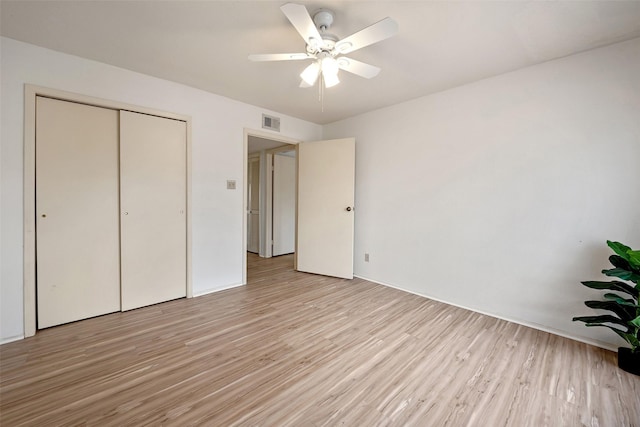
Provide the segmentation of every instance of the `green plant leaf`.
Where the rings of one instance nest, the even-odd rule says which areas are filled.
[[[627,246],[619,242],[615,242],[607,240],[607,245],[617,254],[626,260],[629,261],[629,257],[628,252],[632,249]]]
[[[619,336],[620,336],[624,339],[632,346],[632,350],[635,351],[640,345],[640,341],[637,337],[632,334],[630,334],[622,332],[617,332]]]
[[[640,269],[640,250],[633,250],[631,251],[627,251],[628,259],[630,264],[637,269]]]
[[[640,308],[634,301],[633,299],[626,299],[616,294],[611,293],[607,293],[603,295],[603,297],[608,300],[617,302],[618,304],[632,307],[636,308]]]
[[[587,323],[586,326],[589,327],[599,326],[608,328],[612,330],[631,345],[633,351],[636,351],[640,345],[640,341],[635,335],[623,331],[614,327],[607,325],[598,323],[594,324]]]
[[[608,258],[610,262],[614,267],[619,268],[626,270],[631,270],[631,264],[627,260],[623,258],[618,255],[612,255]]]
[[[613,268],[615,269],[602,270],[602,273],[608,276],[613,277],[617,277],[621,279],[636,282],[640,279],[640,275],[635,273],[631,271],[620,268]]]
[[[640,340],[635,335],[627,333],[620,331],[616,332],[616,333],[629,343],[632,347],[632,351],[637,351],[640,346]],[[615,330],[615,328],[611,328],[609,329]]]
[[[638,303],[640,295],[640,251],[634,251],[624,244],[607,240],[607,245],[614,251],[615,255],[610,255],[609,260],[614,268],[601,270],[606,276],[613,277],[634,282],[634,286],[615,280],[609,282],[599,281],[588,281],[580,282],[587,287],[599,290],[611,290],[631,296],[631,298],[625,298],[617,293],[604,293],[604,301],[585,300],[585,305],[596,310],[605,310],[611,312],[615,315],[603,315],[574,317],[573,321],[583,321],[588,328],[596,326],[609,328],[631,345],[632,351],[640,353],[640,307]]]
[[[622,292],[630,295],[637,300],[640,292],[639,290],[625,283],[617,281],[604,282],[600,281],[583,281],[582,284],[590,288],[595,289],[601,290],[605,289]]]
[[[626,322],[630,321],[636,317],[636,309],[622,305],[614,301],[585,301],[585,305],[590,308],[595,309],[606,310],[610,311],[614,313],[622,320]]]
[[[587,324],[587,326],[592,325],[598,325],[606,323],[610,323],[622,326],[626,328],[629,333],[630,329],[626,322],[614,316],[610,315],[599,315],[597,316],[585,316],[575,317],[571,320],[575,321],[579,321],[583,322]]]

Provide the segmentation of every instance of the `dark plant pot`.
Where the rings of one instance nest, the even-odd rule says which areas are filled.
[[[626,347],[619,347],[618,352],[618,366],[625,371],[629,372],[636,375],[640,376],[640,352],[633,353],[631,349]]]

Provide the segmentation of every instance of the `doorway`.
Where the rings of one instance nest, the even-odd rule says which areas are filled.
[[[294,269],[305,272],[349,279],[353,278],[353,257],[355,177],[355,138],[348,138],[303,142],[277,138],[264,132],[258,132],[245,129],[244,150],[245,155],[243,229],[243,283],[247,284],[247,220],[249,139],[264,144],[264,140],[277,146],[270,150],[264,150],[260,165],[261,176],[265,177],[265,183],[259,186],[266,188],[260,204],[261,214],[259,222],[260,232],[259,257],[272,257],[273,234],[272,207],[268,204],[273,202],[272,196],[267,196],[272,189],[273,181],[272,169],[274,152],[283,151],[290,151],[291,147],[285,148],[287,144],[295,144],[296,162],[296,186],[294,232]],[[277,147],[279,141],[283,146]]]
[[[293,253],[295,249],[296,153],[296,145],[299,141],[260,131],[245,130],[245,215],[244,240],[246,247],[245,255],[243,259],[243,284],[247,279],[247,256],[263,258]]]

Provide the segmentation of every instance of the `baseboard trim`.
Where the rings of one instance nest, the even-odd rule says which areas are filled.
[[[238,283],[240,284],[235,284],[223,287],[224,288],[219,288],[202,291],[193,294],[194,298],[230,289],[246,285],[243,283]],[[0,345],[6,344],[12,342],[24,339],[26,337],[23,335],[19,335],[0,339]]]
[[[560,330],[535,323],[499,315],[465,306],[421,293],[405,289],[399,286],[383,282],[359,275],[353,276],[374,283],[429,299],[442,303],[506,321],[514,323],[559,336],[612,351],[617,351],[617,347],[611,344],[595,340],[585,339],[587,338],[572,335]],[[244,282],[219,288],[197,292],[193,294],[194,298],[238,287],[245,286]],[[17,335],[15,336],[0,339],[0,345],[24,339],[24,335]]]
[[[203,291],[200,291],[193,294],[193,297],[198,297],[218,292],[234,288],[239,287],[246,285],[245,283],[238,283],[240,284],[236,284],[230,285],[220,288],[211,289]]]
[[[19,335],[0,339],[0,345],[3,345],[12,342],[21,340],[25,338],[23,334]]]
[[[358,275],[353,276],[381,285],[422,297],[453,306],[495,318],[503,320],[528,327],[545,332],[597,347],[616,352],[618,347],[611,344],[595,340],[588,339],[583,337],[575,336],[563,331],[533,322],[524,321],[519,319],[511,318],[480,310],[444,300],[424,294],[402,288],[398,286],[376,280]]]

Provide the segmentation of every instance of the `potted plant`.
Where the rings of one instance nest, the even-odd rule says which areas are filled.
[[[604,275],[632,282],[632,285],[619,280],[605,281],[587,281],[581,282],[583,285],[593,289],[613,291],[617,293],[607,293],[603,294],[604,301],[585,301],[585,305],[593,309],[606,310],[614,313],[602,315],[573,317],[573,321],[582,321],[588,326],[603,326],[612,330],[630,344],[631,348],[623,347],[618,348],[618,366],[626,371],[640,376],[640,307],[639,303],[640,285],[640,251],[632,249],[618,242],[607,241],[607,245],[616,253],[608,258],[614,268],[601,270]]]

